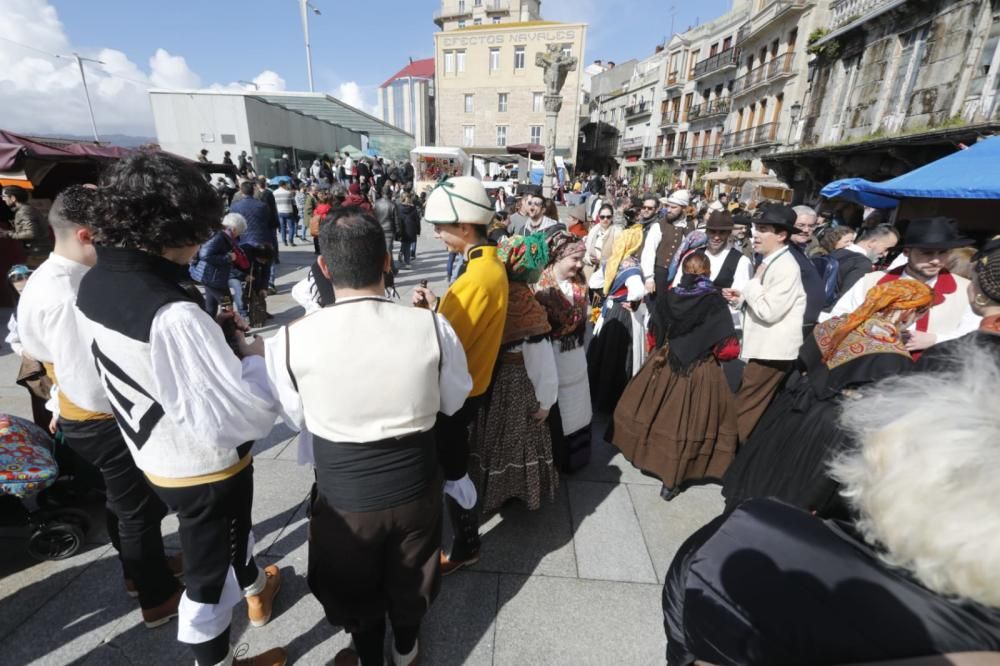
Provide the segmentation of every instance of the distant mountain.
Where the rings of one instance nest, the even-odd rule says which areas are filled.
[[[136,147],[158,142],[155,137],[147,137],[119,134],[101,134],[101,142],[127,148]],[[36,136],[84,141],[93,141],[93,135],[53,134],[36,134]]]

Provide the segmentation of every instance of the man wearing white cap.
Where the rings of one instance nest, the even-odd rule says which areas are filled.
[[[658,200],[666,206],[665,216],[656,223],[655,217],[645,230],[645,237],[640,262],[647,293],[654,293],[659,288],[665,290],[667,286],[667,269],[686,232],[685,212],[690,200],[690,196],[687,190],[677,190],[668,197]],[[649,195],[644,202],[641,215],[645,217],[647,206],[655,214],[657,200]]]
[[[455,536],[450,555],[441,554],[442,573],[446,575],[466,564],[474,564],[479,558],[478,518],[474,510],[477,494],[467,474],[469,450],[468,427],[489,386],[498,355],[507,314],[508,292],[507,271],[497,256],[497,248],[488,244],[486,230],[493,214],[493,206],[481,182],[477,178],[464,176],[445,179],[438,184],[427,198],[424,219],[435,226],[435,235],[443,241],[449,251],[463,254],[465,261],[458,276],[440,300],[426,287],[415,288],[413,305],[435,309],[451,323],[465,350],[473,387],[463,407],[449,417],[439,413],[437,428],[439,458],[444,469],[446,500]]]

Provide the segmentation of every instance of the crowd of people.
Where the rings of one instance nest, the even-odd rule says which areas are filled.
[[[41,363],[51,383],[52,427],[105,478],[111,537],[149,628],[177,618],[178,633],[198,664],[285,664],[289,656],[277,646],[248,659],[234,655],[230,633],[233,610],[244,600],[252,627],[268,623],[283,575],[277,566],[259,567],[252,556],[253,447],[280,419],[297,432],[298,459],[316,471],[310,499],[308,583],[330,623],[352,635],[333,663],[408,666],[418,661],[420,627],[446,575],[480,560],[480,523],[512,501],[534,510],[553,500],[561,478],[589,464],[593,434],[611,443],[638,469],[660,481],[665,502],[702,483],[721,484],[727,510],[684,543],[669,569],[663,599],[668,663],[845,663],[1000,648],[1000,514],[993,510],[993,463],[1000,463],[1000,423],[990,397],[1000,389],[1000,239],[975,244],[942,216],[890,222],[876,212],[861,220],[778,203],[743,206],[723,195],[710,202],[684,189],[635,192],[591,174],[561,210],[535,186],[492,197],[476,177],[448,177],[418,198],[404,168],[375,161],[322,160],[271,189],[265,180],[245,179],[228,203],[191,163],[164,153],[137,151],[110,167],[97,187],[70,187],[58,195],[47,218],[56,242],[53,252],[15,276],[21,289],[14,336],[25,357]],[[252,337],[253,305],[273,282],[279,243],[295,244],[300,224],[314,238],[315,262],[293,292],[308,313],[267,338]],[[393,276],[412,261],[424,221],[451,254],[446,292],[416,286],[409,304],[392,297]],[[183,557],[165,556],[159,524],[169,510],[177,513]],[[45,224],[20,211],[19,229]],[[15,211],[26,199],[5,190],[4,199]],[[443,516],[451,522],[452,543],[443,544]]]

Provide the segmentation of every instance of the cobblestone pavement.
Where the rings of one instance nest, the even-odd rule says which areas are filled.
[[[668,504],[659,498],[659,482],[637,472],[600,438],[605,424],[596,423],[592,463],[586,469],[562,479],[555,502],[533,513],[514,506],[484,524],[483,557],[477,565],[447,578],[421,632],[421,651],[425,664],[663,664],[665,647],[660,600],[663,577],[676,549],[688,535],[722,510],[718,486],[694,487]],[[152,631],[143,627],[137,604],[125,595],[119,566],[102,527],[96,519],[84,551],[65,561],[34,563],[25,553],[23,535],[6,530],[0,533],[0,636],[5,664],[167,665],[193,663],[187,650],[175,640],[175,622]],[[280,566],[285,577],[272,621],[263,628],[250,628],[241,606],[234,612],[233,641],[250,645],[251,653],[276,645],[287,645],[293,664],[327,664],[350,637],[325,621],[320,605],[309,592],[305,581],[307,558],[305,499],[312,480],[311,469],[297,465],[292,431],[279,423],[268,437],[255,445],[255,528],[257,561]],[[277,316],[264,335],[303,313],[287,292],[304,275],[313,258],[311,244],[283,251],[278,296],[269,298],[269,309]],[[425,278],[437,293],[443,293],[447,252],[429,235],[421,240],[413,269],[403,271],[396,280],[401,299],[408,304],[412,288]],[[0,359],[2,411],[31,415],[24,391],[13,383],[19,361],[6,349]],[[173,515],[162,524],[168,550],[180,549]]]

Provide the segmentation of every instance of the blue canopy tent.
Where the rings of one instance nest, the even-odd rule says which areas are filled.
[[[1000,136],[994,136],[980,141],[967,149],[961,150],[902,175],[884,182],[877,183],[858,178],[841,179],[830,183],[821,190],[821,195],[828,198],[839,198],[874,208],[896,208],[904,200],[917,199],[1000,200]]]

